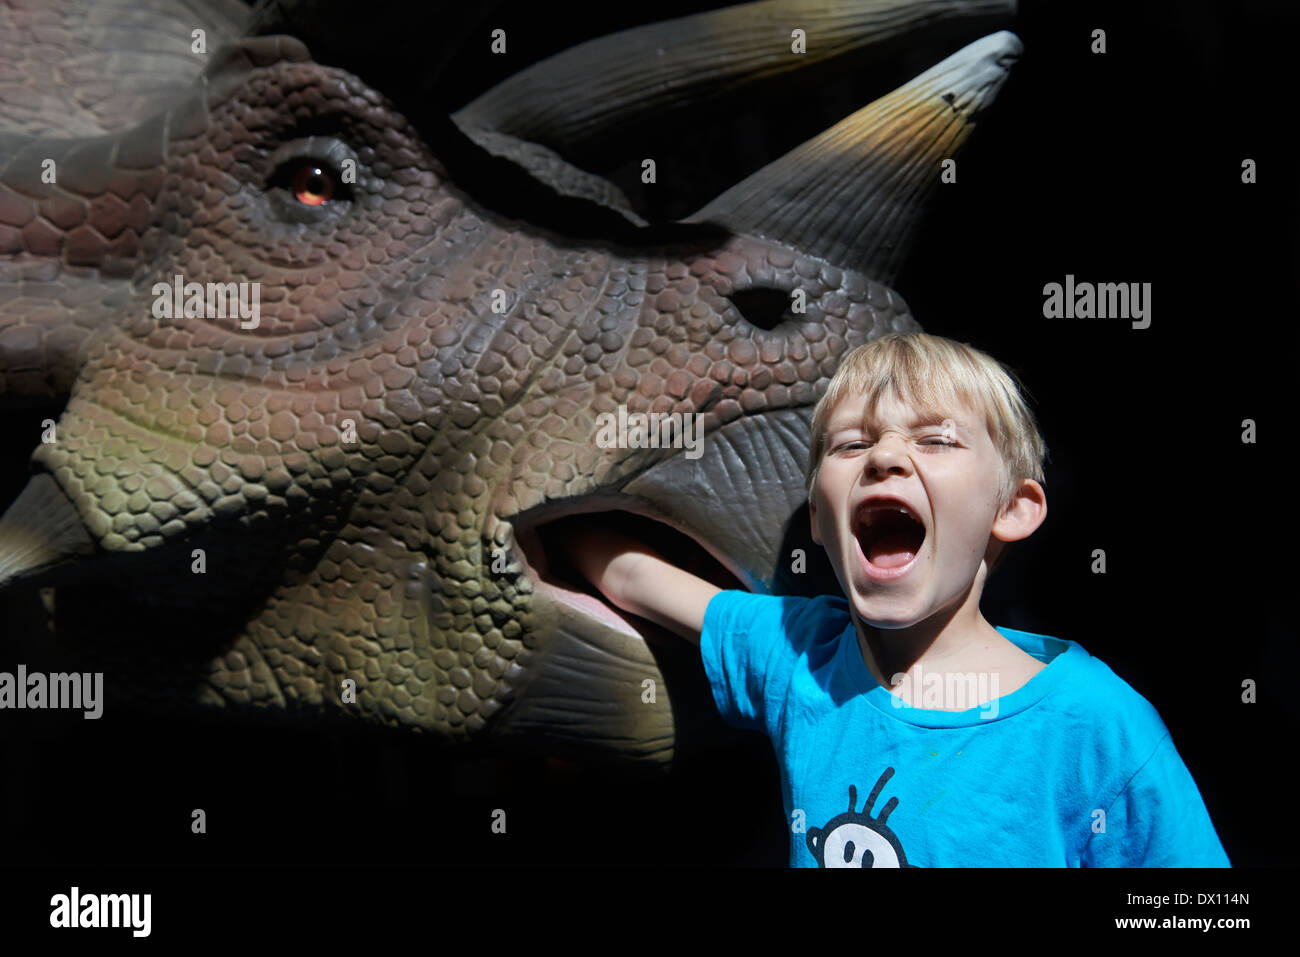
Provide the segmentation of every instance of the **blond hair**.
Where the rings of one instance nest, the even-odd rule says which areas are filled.
[[[967,344],[925,333],[892,333],[857,347],[844,357],[813,413],[812,442],[805,486],[811,497],[827,441],[830,415],[846,396],[865,396],[867,413],[872,413],[883,396],[889,393],[921,414],[947,417],[962,403],[983,414],[986,428],[999,454],[1002,469],[999,508],[1009,504],[1020,481],[1029,478],[1044,484],[1043,463],[1047,450],[1033,415],[1021,395],[1021,387],[1013,372],[987,354]]]

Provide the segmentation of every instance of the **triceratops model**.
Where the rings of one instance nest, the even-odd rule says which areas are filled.
[[[579,167],[595,145],[627,141],[642,184],[655,183],[655,156],[626,131],[651,126],[662,140],[692,137],[681,108],[722,110],[774,76],[868,61],[887,40],[947,54],[1011,14],[1013,2],[886,0],[751,3],[614,33],[529,66],[448,117],[424,96],[438,65],[402,57],[401,14],[380,4],[277,3],[251,11],[230,0],[54,0],[0,7],[0,396],[8,407],[67,401],[38,434],[6,437],[33,447],[30,481],[0,520],[0,586],[43,597],[51,655],[105,675],[110,700],[147,708],[219,707],[298,720],[335,715],[424,731],[451,743],[514,742],[550,753],[668,765],[684,728],[712,709],[688,650],[577,586],[550,546],[574,514],[602,512],[723,585],[775,591],[789,568],[813,405],[845,352],[874,336],[919,327],[891,285],[927,197],[1006,77],[1021,44],[1006,31],[985,36],[729,189],[680,223],[650,223],[613,184]],[[520,39],[459,12],[455,37],[491,56]],[[654,422],[672,424],[674,442],[649,441]]]

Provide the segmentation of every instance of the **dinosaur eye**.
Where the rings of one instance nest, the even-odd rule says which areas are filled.
[[[265,188],[269,204],[275,218],[284,223],[309,225],[333,222],[348,210],[358,183],[365,181],[357,175],[364,175],[355,153],[342,141],[330,136],[313,136],[289,141],[278,148],[269,158]]]
[[[291,189],[295,200],[308,206],[320,206],[330,200],[335,191],[335,178],[333,172],[311,160],[298,161],[290,177]]]

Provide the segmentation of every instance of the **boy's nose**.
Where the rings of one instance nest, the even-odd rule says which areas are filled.
[[[866,457],[865,466],[868,477],[879,479],[889,474],[909,475],[912,469],[906,443],[904,439],[891,433],[885,433],[873,444]]]

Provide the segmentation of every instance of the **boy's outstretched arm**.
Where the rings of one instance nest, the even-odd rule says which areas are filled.
[[[722,589],[670,563],[656,552],[629,536],[594,523],[584,523],[575,527],[567,545],[572,563],[611,603],[624,610],[652,621],[698,645],[708,602]]]

